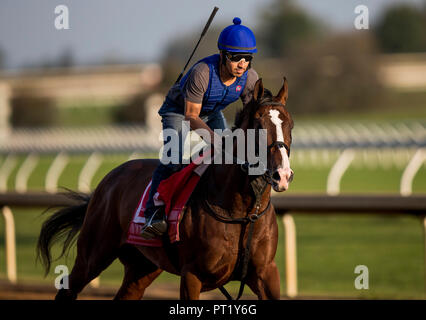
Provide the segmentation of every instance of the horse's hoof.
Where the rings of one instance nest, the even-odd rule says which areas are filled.
[[[57,293],[55,297],[55,300],[59,301],[76,300],[77,298],[77,294],[72,291],[68,289],[60,289]]]

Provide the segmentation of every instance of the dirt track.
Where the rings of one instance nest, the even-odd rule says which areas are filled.
[[[0,279],[0,300],[53,300],[56,294],[56,289],[52,286],[44,284],[34,284],[20,283],[16,285],[12,285],[4,279]],[[175,283],[170,284],[164,283],[155,283],[145,290],[144,300],[179,300],[179,285]],[[118,290],[118,287],[110,287],[102,286],[99,288],[92,288],[88,286],[78,295],[78,300],[112,300]],[[295,300],[323,300],[360,299],[356,297],[304,296],[299,296]],[[200,297],[203,300],[227,300],[219,290],[214,290],[208,292],[202,293]],[[246,286],[241,300],[256,300],[257,298]],[[288,300],[288,296],[282,295],[280,300]],[[237,294],[231,292],[231,296],[235,298]]]
[[[12,285],[4,281],[0,281],[0,300],[53,300],[57,291],[53,286],[41,285],[36,285],[22,284]],[[176,285],[160,284],[154,284],[145,291],[144,299],[155,300],[161,300],[165,299],[170,300],[174,300],[179,299],[179,289]],[[108,287],[102,287],[97,289],[86,287],[77,299],[82,300],[112,300],[118,288]],[[226,298],[217,290],[201,294],[201,299],[210,300],[223,300]],[[255,299],[254,295],[249,294],[243,295],[243,299]]]

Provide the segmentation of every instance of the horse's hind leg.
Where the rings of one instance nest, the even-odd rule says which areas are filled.
[[[141,252],[134,247],[124,246],[120,253],[119,258],[125,267],[125,275],[121,286],[114,299],[119,300],[139,300],[142,298],[146,288],[159,276],[163,270],[159,268],[140,253]]]
[[[57,294],[55,298],[57,300],[73,300],[77,299],[77,295],[83,290],[86,285],[94,279],[114,261],[118,257],[112,252],[106,252],[102,255],[99,255],[99,252],[89,257],[83,252],[77,252],[77,257],[73,268],[69,276],[69,288],[60,289]]]
[[[118,252],[118,236],[114,236],[114,230],[95,228],[97,227],[89,224],[89,223],[81,230],[77,244],[77,255],[74,266],[69,276],[69,289],[64,288],[58,291],[55,299],[59,300],[66,299],[76,299],[78,293],[80,293],[88,283],[94,279],[112,263],[117,258]],[[103,235],[108,233],[109,237]]]

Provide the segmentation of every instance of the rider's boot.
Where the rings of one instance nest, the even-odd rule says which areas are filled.
[[[150,239],[154,238],[163,234],[167,231],[167,223],[165,219],[165,206],[153,206],[155,207],[147,208],[145,214],[145,218],[146,216],[147,221],[141,231],[141,237],[145,239]],[[151,212],[153,212],[152,214],[151,216]]]

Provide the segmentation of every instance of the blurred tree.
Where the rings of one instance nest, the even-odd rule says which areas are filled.
[[[140,93],[132,98],[128,103],[121,106],[117,109],[113,116],[116,123],[123,124],[143,125],[146,124],[146,117],[147,113],[146,106],[146,101],[150,94],[151,93]]]
[[[53,126],[57,124],[58,116],[58,111],[53,100],[46,97],[40,97],[27,92],[27,93],[14,96],[11,100],[12,113],[11,118],[12,127],[38,127]]]
[[[61,53],[58,54],[58,56],[52,59],[48,57],[44,58],[45,59],[40,62],[36,62],[28,64],[23,68],[28,68],[41,67],[42,69],[59,68],[69,68],[73,66],[74,64],[74,55],[73,51],[71,47],[66,47],[68,48],[63,49]]]
[[[419,52],[426,51],[426,7],[422,10],[412,6],[405,4],[391,7],[387,10],[380,21],[374,28],[375,33],[382,50],[387,53],[412,52]]]
[[[256,35],[260,43],[259,47],[262,47],[261,56],[266,52],[266,56],[275,57],[286,56],[296,50],[307,42],[318,39],[322,32],[323,27],[319,21],[317,21],[296,5],[293,0],[276,0],[270,7],[261,14],[261,19],[262,23]]]
[[[374,39],[370,34],[355,32],[353,33],[337,35],[328,39],[320,47],[313,50],[307,50],[298,57],[299,63],[294,63],[294,68],[296,91],[294,102],[298,110],[304,113],[311,112],[320,113],[358,111],[364,109],[376,108],[382,94],[381,87],[377,74],[377,63],[375,54],[376,50]]]
[[[335,35],[325,39],[320,43],[308,43],[302,48],[288,57],[263,61],[258,64],[257,70],[263,79],[266,86],[276,93],[282,84],[282,77],[286,76],[289,82],[289,95],[288,108],[295,114],[322,114],[356,112],[363,109],[376,108],[380,103],[383,93],[377,74],[376,47],[374,39],[368,32],[355,32],[351,33]]]
[[[71,47],[66,47],[59,56],[56,63],[58,67],[70,68],[71,67],[74,65],[74,56],[73,51]]]

